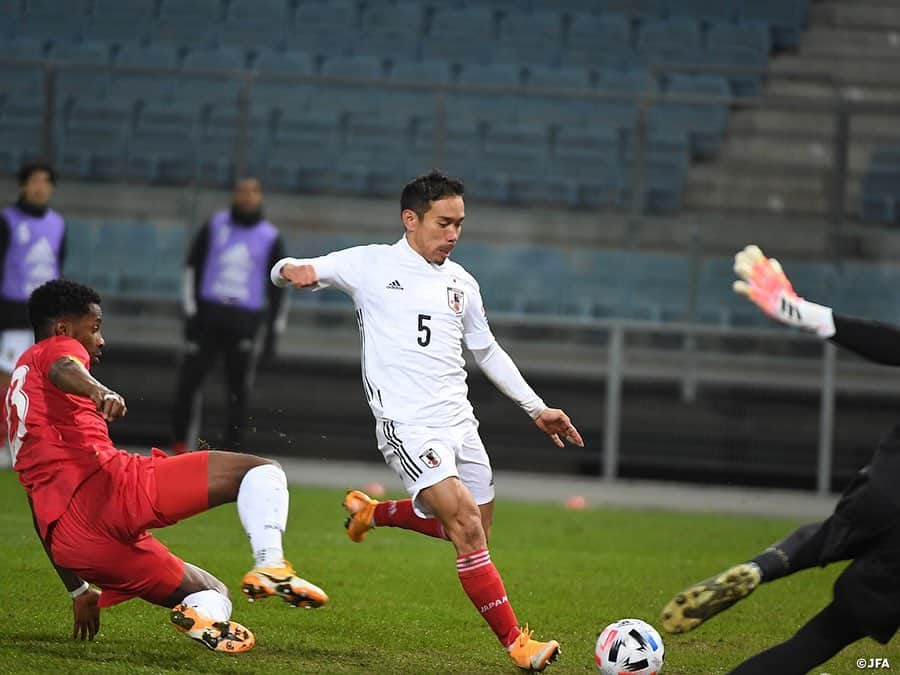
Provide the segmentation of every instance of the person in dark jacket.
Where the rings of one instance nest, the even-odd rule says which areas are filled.
[[[262,215],[262,186],[256,177],[246,177],[237,181],[234,188],[231,208],[214,214],[196,235],[187,257],[184,294],[185,326],[187,350],[179,375],[173,417],[174,451],[177,455],[186,451],[197,439],[189,435],[189,428],[198,428],[200,402],[198,394],[205,377],[220,357],[224,357],[227,403],[224,446],[236,450],[241,449],[248,400],[260,352],[274,356],[276,336],[282,331],[286,321],[286,304],[283,291],[268,284],[268,271],[275,262],[284,256],[284,245],[278,229]]]

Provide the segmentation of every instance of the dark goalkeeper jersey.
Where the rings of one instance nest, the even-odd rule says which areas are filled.
[[[834,343],[846,348],[871,361],[885,365],[900,366],[900,328],[880,322],[858,319],[834,314],[835,334],[831,339]],[[900,423],[892,431],[878,446],[872,459],[869,477],[872,483],[877,487],[895,504],[900,506]]]

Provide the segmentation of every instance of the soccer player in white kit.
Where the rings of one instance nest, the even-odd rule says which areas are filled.
[[[459,238],[464,218],[463,183],[434,171],[413,180],[402,190],[401,217],[407,233],[396,244],[359,246],[305,261],[286,257],[273,267],[270,278],[278,286],[337,288],[353,297],[361,337],[363,386],[376,422],[376,439],[387,463],[399,475],[411,499],[379,502],[358,491],[349,491],[343,506],[351,513],[346,526],[351,539],[358,542],[376,525],[401,527],[452,541],[457,553],[456,565],[462,587],[520,669],[541,671],[558,656],[559,642],[531,640],[532,631],[520,627],[487,547],[487,535],[492,521],[494,492],[491,464],[477,431],[478,424],[468,398],[462,345],[468,348],[483,371],[501,391],[515,401],[560,448],[564,439],[583,447],[580,434],[562,410],[547,407],[526,382],[507,353],[497,344],[486,319],[478,283],[462,266],[448,259]]]

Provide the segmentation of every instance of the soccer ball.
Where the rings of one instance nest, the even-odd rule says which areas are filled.
[[[626,673],[637,675],[655,675],[660,672],[664,659],[664,645],[658,632],[650,625],[640,619],[622,619],[607,626],[598,637],[595,649],[595,657],[598,669],[604,675],[620,675]]]

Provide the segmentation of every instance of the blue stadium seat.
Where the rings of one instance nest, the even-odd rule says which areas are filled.
[[[632,264],[628,265],[628,286],[625,306],[627,307],[626,315],[632,318],[660,321],[685,320],[689,304],[689,261],[686,256],[678,254],[652,253],[630,253]]]
[[[430,25],[430,31],[423,41],[422,54],[425,59],[447,60],[455,63],[466,64],[476,63],[483,64],[490,61],[492,54],[492,47],[497,36],[495,13],[492,7],[475,5],[470,7],[441,9],[433,15]]]
[[[671,20],[649,20],[642,25],[639,35],[637,49],[639,55],[649,63],[703,63],[701,40],[701,33],[699,23],[691,19],[678,18]]]
[[[261,73],[303,77],[313,75],[315,71],[315,60],[311,54],[297,50],[286,50],[264,49],[259,51],[253,67]]]
[[[93,239],[95,235],[93,224],[75,219],[67,218],[66,223],[67,236],[66,241],[66,253],[64,266],[62,273],[65,278],[85,283],[89,281],[88,276],[92,263],[92,253],[94,245]]]
[[[114,61],[115,65],[156,68],[175,68],[179,63],[179,56],[178,49],[169,45],[159,44],[142,45],[136,42],[128,42],[121,45]]]
[[[209,49],[191,49],[184,58],[183,63],[184,68],[199,68],[221,70],[243,70],[246,66],[246,59],[244,53],[239,49],[227,47],[220,47]]]
[[[590,123],[560,128],[552,147],[552,170],[548,174],[566,181],[567,186],[566,203],[573,207],[598,207],[618,205],[621,199],[622,175],[619,157],[619,133],[615,127],[605,124]]]
[[[540,10],[530,13],[507,13],[501,21],[499,37],[494,52],[494,57],[497,61],[515,63],[555,64],[559,62],[561,48],[562,18],[558,12],[549,10]]]
[[[616,12],[626,14],[632,17],[640,19],[655,19],[664,16],[666,9],[666,0],[598,0],[598,11],[605,13]]]
[[[7,102],[0,110],[0,167],[8,174],[14,173],[24,161],[39,158],[42,154],[42,120],[39,106],[36,110],[32,100],[24,101],[15,100]]]
[[[342,190],[358,194],[368,194],[390,196],[396,195],[409,178],[408,161],[413,145],[411,120],[405,116],[396,114],[386,115],[366,115],[352,117],[348,123],[345,141],[336,157],[336,183]]]
[[[278,120],[272,144],[266,151],[264,169],[267,183],[282,189],[318,192],[334,189],[334,160],[340,148],[340,121],[331,109],[312,108],[308,110],[285,109]]]
[[[773,47],[780,49],[793,49],[799,45],[800,36],[808,21],[808,0],[742,0],[739,16],[741,21],[758,21],[766,23],[770,26]]]
[[[347,54],[352,44],[352,38],[359,25],[358,11],[354,2],[332,1],[325,3],[302,3],[297,8],[294,20],[293,30],[287,39],[287,48],[330,56]]]
[[[588,90],[591,86],[590,72],[587,68],[577,67],[568,67],[558,68],[541,65],[528,66],[527,75],[527,82],[530,87],[550,89]]]
[[[900,169],[900,145],[894,145],[891,144],[879,146],[874,148],[871,155],[869,164],[872,169],[880,170],[883,169]]]
[[[172,91],[177,81],[177,76],[173,74],[126,72],[113,72],[109,95],[129,100],[157,100],[168,96]],[[115,65],[130,67],[165,68],[176,68],[178,61],[177,50],[167,45],[158,44],[143,46],[132,43],[122,45],[115,59]]]
[[[377,110],[381,104],[384,96],[384,90],[378,86],[366,86],[363,82],[378,83],[386,79],[384,65],[381,59],[375,56],[359,56],[333,58],[326,60],[322,67],[322,77],[355,80],[361,83],[343,84],[332,82],[323,82],[318,85],[313,95],[318,105],[326,106],[338,112],[347,111]]]
[[[95,0],[94,10],[85,30],[86,39],[121,43],[138,42],[145,38],[154,19],[154,1],[150,0],[122,2],[121,0]]]
[[[861,217],[864,221],[900,224],[900,166],[874,166],[870,164],[862,179],[860,199]]]
[[[110,64],[111,58],[111,46],[105,43],[89,42],[74,43],[70,42],[54,42],[49,55],[50,59],[76,64],[105,66]]]
[[[386,91],[381,109],[386,112],[391,111],[406,114],[412,111],[421,117],[427,117],[434,114],[436,103],[435,95],[432,90],[421,88],[422,84],[450,84],[452,76],[451,63],[442,60],[410,62],[397,63],[390,70],[390,82],[420,85],[414,88],[392,88]]]
[[[651,127],[685,129],[690,135],[692,153],[695,157],[708,158],[718,155],[727,128],[729,115],[727,104],[660,103],[650,112]],[[673,94],[718,96],[727,99],[730,95],[730,89],[727,81],[724,77],[715,75],[690,75],[674,74],[669,77],[668,92]]]
[[[53,14],[25,14],[14,21],[15,36],[20,37],[26,37],[45,41],[60,42],[77,41],[82,39],[87,17],[80,15],[68,15],[58,12]]]
[[[731,23],[716,23],[711,25],[707,34],[707,55],[711,62],[717,64],[761,68],[768,68],[770,44],[768,26],[758,22],[742,22],[737,24]],[[758,96],[762,89],[762,73],[758,75],[730,75],[731,90],[734,96]]]
[[[569,29],[567,45],[562,55],[562,62],[568,65],[591,66],[621,66],[631,63],[635,59],[630,32],[630,22],[624,14],[612,14],[600,16],[580,14],[573,15],[571,25]]]
[[[736,19],[741,0],[666,0],[668,16],[692,19],[707,22],[730,22]]]
[[[261,48],[280,46],[283,42],[290,14],[287,0],[233,0],[229,5],[226,20],[217,33],[221,45]]]
[[[200,111],[192,104],[178,100],[171,102],[149,102],[139,112],[136,125],[129,142],[128,175],[133,178],[155,183],[184,184],[193,177],[196,145],[200,124]]]
[[[504,93],[475,92],[469,91],[461,92],[450,100],[458,114],[483,119],[491,119],[497,116],[514,117],[521,98],[511,89],[522,86],[524,75],[523,66],[516,64],[499,64],[484,65],[469,63],[460,71],[459,80],[460,84],[510,88],[510,92]]]
[[[39,60],[44,58],[47,46],[45,41],[37,38],[19,37],[13,40],[3,42],[3,52],[7,58],[27,60]]]
[[[162,0],[159,11],[161,19],[173,19],[183,23],[197,26],[221,21],[223,17],[223,7],[220,0]]]
[[[354,51],[359,54],[377,55],[395,61],[415,60],[418,56],[418,40],[410,40],[410,35],[420,36],[424,28],[424,16],[422,4],[406,2],[393,5],[369,7],[363,14],[361,28],[354,45]]]
[[[900,271],[894,264],[881,264],[848,262],[843,264],[835,280],[837,290],[834,305],[837,311],[864,318],[894,323],[900,321]]]

